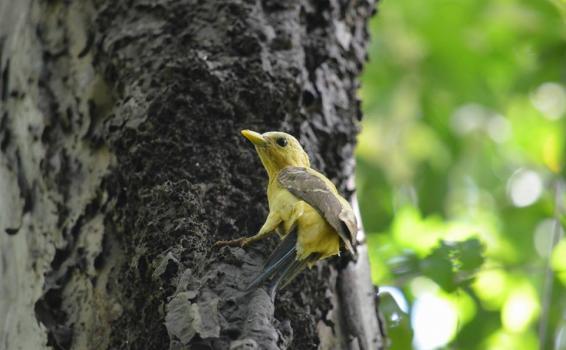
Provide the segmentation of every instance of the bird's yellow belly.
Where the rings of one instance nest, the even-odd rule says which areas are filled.
[[[306,204],[302,215],[298,218],[297,227],[298,238],[297,249],[298,258],[301,260],[306,258],[313,253],[319,253],[321,259],[338,254],[340,250],[340,239],[338,235],[335,231],[317,211],[309,205]]]

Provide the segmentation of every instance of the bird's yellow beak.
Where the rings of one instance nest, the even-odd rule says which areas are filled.
[[[258,146],[263,146],[267,143],[266,142],[265,138],[260,134],[256,132],[249,130],[241,130],[241,134],[255,145]]]

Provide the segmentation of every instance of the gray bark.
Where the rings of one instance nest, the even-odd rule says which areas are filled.
[[[245,297],[242,291],[276,243],[272,238],[248,248],[211,248],[214,241],[257,232],[267,212],[265,193],[266,177],[253,150],[239,134],[239,129],[284,130],[298,136],[311,156],[314,167],[327,174],[343,192],[353,197],[353,151],[361,113],[355,94],[367,40],[367,24],[374,1],[247,1],[131,0],[54,1],[1,0],[0,13],[0,349],[315,349],[374,349],[383,347],[383,334],[378,318],[362,234],[359,259],[356,263],[344,257],[332,259],[301,275],[272,302],[262,288]]]

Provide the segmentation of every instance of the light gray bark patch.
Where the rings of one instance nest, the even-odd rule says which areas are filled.
[[[272,324],[274,308],[274,304],[270,302],[270,297],[266,291],[262,289],[258,289],[247,296],[246,297],[252,307],[248,308],[247,315],[244,322],[242,339],[252,338],[258,343],[260,349],[271,350],[282,349],[278,346],[279,334],[276,329]]]
[[[202,338],[219,337],[220,328],[218,314],[218,298],[193,303],[189,300],[195,298],[196,294],[189,291],[177,294],[167,305],[167,313],[165,319],[165,324],[170,337],[176,338],[184,345],[188,345],[197,334]]]
[[[199,302],[198,304],[201,315],[201,321],[200,328],[198,332],[202,338],[218,337],[220,333],[219,316],[218,310],[219,298],[214,298],[209,300]]]
[[[197,333],[196,324],[200,323],[200,314],[198,311],[198,307],[196,304],[192,304],[188,299],[186,292],[177,294],[168,304],[167,307],[167,314],[165,318],[165,322],[169,335],[179,339],[183,344],[187,345]]]

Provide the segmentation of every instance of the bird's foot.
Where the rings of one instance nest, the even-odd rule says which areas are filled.
[[[215,242],[213,246],[215,247],[230,246],[236,246],[243,247],[247,245],[250,241],[249,241],[248,237],[244,237],[240,238],[231,240],[222,240]]]

